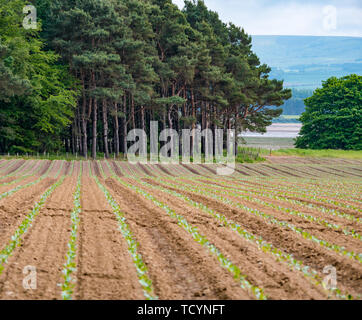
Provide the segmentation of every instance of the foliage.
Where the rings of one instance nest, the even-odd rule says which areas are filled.
[[[58,56],[53,52],[44,50],[44,45],[37,30],[27,30],[22,27],[23,16],[21,11],[28,2],[23,0],[6,1],[1,0],[0,5],[0,118],[0,152],[32,152],[48,150],[53,151],[58,149],[61,144],[61,135],[70,123],[74,113],[77,91],[74,80],[69,74],[66,68],[58,63]]]
[[[270,68],[262,64],[251,49],[251,37],[242,29],[232,24],[228,25],[222,23],[217,14],[208,10],[203,1],[185,1],[185,10],[181,11],[169,0],[126,0],[121,2],[110,0],[100,1],[92,0],[62,1],[36,0],[44,26],[42,34],[48,46],[60,54],[64,63],[69,64],[71,73],[80,81],[81,89],[76,116],[63,145],[69,151],[87,156],[90,148],[92,157],[96,158],[98,152],[104,152],[107,158],[114,151],[117,157],[121,151],[125,154],[127,147],[126,136],[129,129],[140,128],[149,133],[149,120],[159,120],[162,124],[162,129],[168,128],[177,130],[190,129],[200,125],[202,129],[233,128],[240,132],[247,129],[264,133],[266,125],[271,124],[273,118],[281,115],[281,110],[273,107],[282,105],[291,95],[290,90],[283,89],[283,81],[269,79]]]
[[[313,96],[305,100],[307,108],[300,119],[303,125],[300,135],[296,141],[296,147],[304,149],[331,149],[354,150],[362,150],[362,76],[354,74],[340,78],[333,77],[324,82],[322,88],[318,89],[314,92]]]

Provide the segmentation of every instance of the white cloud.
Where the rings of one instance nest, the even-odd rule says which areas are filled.
[[[206,5],[213,11],[217,11],[224,22],[232,22],[237,25],[243,27],[249,34],[256,35],[307,35],[330,36],[357,36],[362,37],[362,10],[361,1],[355,0],[338,1],[336,0],[297,0],[299,1],[276,0],[205,0]],[[326,25],[324,21],[329,18],[323,13],[323,8],[329,5],[336,7],[337,19],[336,29],[323,27]],[[173,0],[179,7],[183,7],[183,0]]]

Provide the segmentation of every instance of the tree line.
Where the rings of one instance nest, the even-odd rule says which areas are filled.
[[[180,10],[171,0],[36,0],[32,2],[37,9],[41,30],[26,30],[21,27],[22,9],[26,2],[21,0],[8,1],[0,0],[0,151],[47,152],[65,151],[95,157],[98,152],[118,155],[127,151],[127,132],[135,127],[150,132],[150,121],[160,121],[159,129],[173,129],[180,133],[182,129],[234,129],[239,133],[246,130],[264,132],[273,119],[282,113],[281,105],[291,97],[291,90],[283,88],[283,81],[269,78],[270,68],[261,62],[252,50],[251,37],[240,27],[222,22],[217,13],[209,10],[203,1],[185,1],[184,9]]]

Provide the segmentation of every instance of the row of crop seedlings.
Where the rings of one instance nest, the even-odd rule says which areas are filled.
[[[115,164],[123,175],[126,177],[131,177],[131,175],[126,172],[125,169],[120,166],[119,161],[114,161]],[[98,161],[102,177],[105,179],[106,179],[106,176],[103,169],[102,165]],[[109,165],[108,160],[106,160],[108,168],[109,166],[110,168],[110,163]],[[125,163],[127,162],[122,162]],[[90,173],[91,175],[91,170]]]
[[[351,221],[360,222],[359,218],[349,214],[340,211],[336,209],[331,209],[324,206],[320,204],[317,205],[312,203],[293,199],[289,197],[283,192],[279,192],[269,185],[258,185],[258,189],[254,184],[247,185],[239,183],[234,184],[234,181],[226,182],[228,180],[214,179],[208,179],[204,178],[203,180],[209,180],[213,182],[217,182],[218,184],[222,184],[232,189],[253,195],[257,194],[264,197],[281,201],[286,202],[300,206],[314,209],[323,213],[335,216],[346,219]],[[277,188],[277,186],[274,187]]]
[[[141,173],[140,171],[136,169],[136,165],[128,163],[129,162],[125,162],[124,164],[127,168],[129,170],[130,174],[125,175],[130,178],[138,177],[142,174]],[[109,163],[106,164],[109,166]],[[121,165],[117,166],[120,167],[120,166]]]
[[[26,184],[24,185],[20,185],[8,191],[1,194],[0,195],[0,200],[11,195],[20,190],[23,189],[27,188],[34,185],[38,183],[44,179],[48,177],[49,173],[52,170],[54,163],[53,161],[45,173],[40,177],[34,181]],[[56,176],[56,177],[59,175],[60,171],[61,170],[59,170]],[[62,166],[61,167],[62,169]]]
[[[169,216],[177,221],[178,225],[191,235],[194,240],[205,248],[210,253],[216,257],[220,263],[221,266],[229,271],[233,276],[235,280],[240,284],[241,288],[245,290],[254,297],[259,300],[266,300],[267,298],[262,288],[260,288],[250,283],[247,279],[246,275],[243,274],[239,267],[234,264],[215,246],[203,235],[199,232],[197,228],[191,225],[183,216],[178,214],[164,203],[160,201],[150,194],[137,186],[133,185],[121,180],[113,171],[109,166],[111,172],[114,179],[124,186],[135,191],[142,196],[147,199],[153,202],[157,206],[164,210]]]
[[[254,170],[252,169],[259,171],[258,176],[258,178],[264,177],[266,177],[262,175],[262,173],[267,174],[271,177],[269,178],[276,179],[280,178],[284,179],[289,177],[290,175],[287,174],[283,172],[281,172],[273,168],[271,168],[265,165],[254,167],[256,166],[248,166],[246,167],[250,170]]]
[[[336,297],[340,299],[353,299],[352,295],[343,292],[338,288],[330,289],[326,287],[321,276],[319,275],[317,271],[294,258],[292,254],[289,254],[273,246],[273,244],[267,242],[262,237],[249,232],[240,225],[223,215],[208,207],[205,204],[194,201],[188,197],[175,191],[163,187],[159,185],[153,185],[138,179],[137,181],[141,184],[150,188],[155,189],[181,199],[192,206],[210,215],[218,221],[223,226],[231,229],[244,239],[254,244],[262,251],[271,255],[276,261],[284,263],[289,267],[300,273],[313,284],[320,286],[329,294],[329,297]]]
[[[291,179],[287,181],[291,184],[294,182],[299,183],[310,186],[314,186],[318,189],[323,190],[330,190],[335,191],[337,187],[338,188],[347,192],[351,184],[350,182],[345,182],[342,180],[325,179],[321,180],[313,179]],[[352,182],[353,189],[361,186],[357,183],[353,184]]]
[[[186,187],[181,185],[174,179],[172,179],[172,183],[165,181],[165,178],[159,178],[156,180],[160,180],[171,187],[175,187],[175,184],[177,184],[177,188],[188,192],[192,192],[212,198],[231,206],[242,210],[251,214],[259,217],[265,220],[268,224],[272,225],[276,225],[285,229],[291,230],[305,239],[311,241],[320,245],[321,246],[354,260],[362,264],[362,254],[347,250],[343,247],[318,238],[308,232],[302,228],[296,226],[286,221],[282,221],[278,219],[271,215],[265,213],[255,208],[251,208],[241,203],[233,201],[228,198],[220,196],[212,192],[205,191],[190,185]]]
[[[331,199],[327,199],[319,197],[319,193],[316,191],[311,191],[305,192],[301,191],[294,186],[284,187],[274,184],[266,184],[260,183],[263,188],[269,189],[271,193],[277,194],[279,195],[293,197],[297,197],[322,203],[330,204],[335,206],[344,208],[357,211],[362,212],[361,208],[335,200]],[[254,187],[252,183],[249,183]]]
[[[0,172],[1,172],[3,167],[4,167],[8,164],[10,160],[2,160],[4,161],[0,162]]]
[[[280,186],[285,186],[288,190],[292,188],[300,190],[304,190],[306,192],[311,192],[311,190],[320,194],[324,194],[330,196],[344,197],[349,198],[353,198],[357,200],[361,198],[361,189],[360,185],[356,184],[346,183],[332,183],[331,180],[323,180],[324,184],[319,180],[311,180],[289,179],[286,181],[277,181]]]
[[[300,212],[299,210],[287,208],[279,205],[256,198],[252,195],[248,195],[246,191],[241,194],[239,190],[239,192],[233,192],[229,188],[217,186],[214,185],[211,189],[209,186],[211,185],[198,181],[198,188],[213,193],[236,197],[247,201],[265,206],[282,212],[288,214],[298,217],[323,226],[333,230],[341,230],[345,235],[362,241],[362,236],[353,229],[349,227],[344,227],[335,223],[330,222],[322,218],[317,217]],[[182,182],[182,186],[192,187],[196,184],[189,184]]]
[[[352,179],[357,179],[360,177],[356,176],[356,174],[357,173],[353,172],[348,171],[348,168],[344,167],[341,168],[340,166],[327,166],[329,167],[324,167],[325,170],[329,170],[336,173],[336,174],[341,175],[342,175],[347,178]],[[346,170],[347,168],[347,172]]]
[[[39,172],[42,167],[41,162],[39,161],[37,162],[35,162],[34,165],[33,165],[22,174],[19,178],[9,182],[3,183],[0,184],[0,186],[5,186],[14,184],[19,182],[29,177],[33,176],[38,172]],[[38,164],[40,164],[38,168],[36,170],[32,171]]]
[[[211,182],[216,182],[223,185],[228,190],[233,190],[247,194],[251,196],[257,196],[284,202],[304,208],[312,209],[320,212],[324,214],[333,216],[350,221],[357,223],[362,223],[361,219],[352,215],[345,213],[335,209],[331,209],[324,207],[320,205],[316,205],[312,203],[292,199],[282,195],[275,195],[271,190],[260,187],[257,190],[241,186],[240,184],[234,185],[229,185],[231,184],[221,180],[209,179],[204,178],[203,180],[207,180]]]
[[[20,225],[11,238],[10,242],[5,246],[0,253],[0,274],[2,273],[5,264],[7,264],[9,258],[13,253],[15,249],[21,245],[24,234],[32,227],[34,220],[44,206],[47,200],[54,191],[56,189],[64,182],[66,176],[63,175],[52,185],[43,193],[38,202],[36,202],[33,208],[27,216],[23,220]],[[56,180],[61,172],[62,167],[61,166],[56,175]]]
[[[332,197],[343,197],[354,198],[355,196],[355,201],[360,201],[359,199],[361,196],[361,192],[358,192],[357,186],[352,186],[350,185],[346,188],[341,188],[341,185],[333,185],[331,190],[325,185],[317,184],[315,180],[313,181],[309,181],[307,185],[306,182],[295,180],[289,180],[284,182],[282,181],[278,181],[278,187],[285,187],[289,189],[292,188],[296,188],[301,191],[306,192],[317,192],[321,195]]]
[[[264,166],[256,166],[258,167],[252,166],[250,167],[245,165],[240,169],[246,171],[246,173],[249,173],[254,176],[252,177],[256,177],[259,179],[267,177],[270,178],[274,179],[279,178],[284,178],[287,176],[283,173],[279,173],[281,172],[276,171]],[[267,174],[270,176],[266,176],[262,174]]]
[[[335,174],[333,173],[321,171],[319,169],[312,166],[306,164],[304,167],[297,167],[295,171],[296,171],[300,174],[306,175],[301,178],[308,179],[321,179],[336,178]],[[284,170],[288,170],[293,171],[293,168],[287,167],[285,165],[281,165]],[[319,164],[318,168],[319,167],[323,168]],[[312,175],[312,177],[309,176]]]
[[[265,167],[273,172],[277,172],[285,177],[290,178],[290,177],[299,178],[299,179],[305,177],[305,174],[297,171],[293,171],[293,170],[282,167],[283,166],[279,164],[279,165],[266,164]]]
[[[286,195],[289,195],[293,197],[299,197],[304,198],[308,200],[312,200],[323,203],[330,204],[352,210],[356,210],[361,212],[361,210],[358,206],[342,202],[344,198],[355,201],[353,197],[358,195],[356,192],[354,195],[353,187],[351,187],[351,194],[347,193],[343,195],[339,194],[339,195],[334,194],[334,199],[331,194],[324,193],[317,189],[308,189],[304,190],[298,186],[294,185],[290,185],[282,186],[280,183],[279,185],[273,184],[272,185],[262,184],[263,188],[269,189],[274,192],[281,192]],[[333,199],[327,199],[322,197],[330,197]]]
[[[120,162],[118,161],[113,162],[115,163],[115,164],[118,168],[121,173],[126,177],[130,177],[130,175],[120,166]]]
[[[24,161],[24,163],[18,168],[12,172],[8,173],[7,175],[3,176],[0,177],[0,180],[6,179],[6,178],[14,176],[23,170],[29,163],[28,161]],[[34,164],[36,163],[34,160]]]
[[[334,171],[332,172],[322,172],[317,168],[311,167],[307,166],[309,167],[299,167],[295,170],[306,174],[306,177],[308,177],[310,173],[311,174],[315,177],[313,178],[320,178],[324,180],[327,179],[336,179],[336,173],[338,173]],[[288,170],[293,170],[293,168],[291,168],[285,165],[282,166]],[[325,168],[325,167],[321,167],[323,171]]]
[[[119,229],[128,246],[128,251],[131,257],[135,267],[139,282],[143,290],[144,295],[147,300],[157,300],[158,298],[155,294],[153,288],[152,282],[148,275],[147,267],[143,261],[141,254],[138,253],[138,249],[139,245],[136,240],[127,222],[125,215],[121,210],[118,204],[107,189],[92,172],[90,162],[88,162],[89,166],[89,175],[93,178],[100,189],[104,194],[107,201],[111,207],[115,215],[119,225]],[[101,174],[105,179],[106,177],[102,165],[99,161],[98,161]],[[110,167],[108,161],[107,163],[112,173],[113,171]]]
[[[313,172],[309,170],[302,169],[302,168],[303,167],[294,165],[290,166],[280,164],[279,167],[280,169],[288,171],[292,173],[297,173],[297,175],[299,175],[298,179],[303,178],[315,178],[316,176],[315,172]]]
[[[206,176],[210,176],[215,175],[212,172],[206,169],[201,165],[197,164],[196,165],[194,164],[190,164],[188,165],[192,165],[193,169],[201,175]]]
[[[3,172],[4,172],[10,169],[16,165],[20,160],[21,159],[17,159],[13,160],[8,160],[2,167],[0,171]]]
[[[236,166],[236,169],[234,175],[235,176],[239,179],[240,178],[242,179],[247,178],[249,179],[259,177],[257,178],[264,177],[264,176],[258,172],[252,170],[246,166],[244,165],[239,165],[241,166]],[[237,171],[238,170],[239,170],[247,174],[247,176]]]
[[[319,173],[315,170],[311,170],[311,169],[298,166],[291,166],[279,165],[281,170],[290,172],[298,175],[298,177],[290,176],[288,176],[292,179],[298,180],[305,179],[315,179],[319,177],[320,175],[320,171]]]
[[[21,181],[29,177],[32,177],[38,174],[41,170],[46,164],[46,162],[41,160],[37,162],[30,168],[25,172],[17,179],[10,182],[1,184],[1,186],[6,185],[11,185]],[[50,172],[49,169],[48,171]],[[38,164],[38,168],[37,166]]]
[[[119,161],[116,161],[114,162],[115,164],[123,175],[126,177],[131,177],[131,175],[126,169],[121,166]]]
[[[163,171],[157,166],[153,164],[154,165],[149,165],[148,167],[151,171],[157,175],[163,175],[167,174]]]
[[[303,189],[309,192],[313,190],[321,195],[325,197],[344,199],[354,202],[358,203],[362,203],[361,192],[357,186],[350,185],[349,189],[343,189],[337,186],[334,187],[333,191],[327,188],[323,189],[319,187],[312,184],[311,183],[310,188],[303,186]],[[296,188],[297,186],[293,187]]]
[[[62,296],[63,300],[71,300],[74,290],[76,279],[72,277],[76,270],[76,256],[77,250],[78,232],[80,221],[80,216],[82,208],[81,205],[81,194],[82,172],[83,164],[81,160],[80,165],[80,170],[78,176],[77,182],[76,189],[73,196],[73,209],[71,213],[71,230],[70,239],[68,243],[68,250],[65,258],[65,262],[63,270],[63,277],[64,281],[61,285],[62,291]],[[72,174],[74,166],[74,162],[72,162],[71,173],[69,176]]]
[[[341,172],[338,172],[326,166],[322,166],[314,167],[308,166],[308,169],[311,169],[315,171],[318,178],[325,179],[334,179],[332,180],[345,179],[349,178],[344,175],[341,174]]]
[[[312,181],[317,182],[322,185],[334,184],[335,185],[346,185],[348,179],[345,177],[336,176],[336,172],[331,172],[325,171],[326,167],[319,167],[321,168],[308,166],[307,167],[299,168],[297,169],[303,172],[309,173],[313,173],[315,177],[314,178],[308,177],[303,177],[304,182],[305,181]]]
[[[289,176],[290,178],[299,179],[310,179],[321,178],[321,172],[317,170],[313,169],[311,169],[306,172],[305,171],[300,169],[299,166],[294,172],[293,168],[287,168],[284,166],[279,164],[280,168],[276,167],[275,170],[279,169],[285,171],[289,171],[292,173],[297,174],[297,177]],[[324,173],[323,176],[324,177],[328,177],[328,175]]]
[[[14,161],[9,160],[9,162],[5,163],[10,165],[6,166],[5,166],[1,168],[0,173],[2,173],[10,169],[16,165],[20,160],[18,159]]]
[[[345,174],[349,175],[349,180],[351,180],[360,181],[358,180],[362,178],[361,172],[357,172],[347,167],[343,167],[341,168],[337,168],[339,174]]]
[[[188,170],[184,168],[180,165],[174,165],[173,164],[171,172],[172,171],[174,171],[175,172],[177,176],[190,176],[191,174],[192,173],[188,171]],[[168,169],[169,172],[171,170],[167,167],[165,167]],[[167,173],[163,173],[164,176]]]
[[[135,166],[131,167],[128,162],[123,162],[122,164],[127,167],[126,171],[127,170],[131,173],[127,174],[125,171],[125,169],[124,169],[117,163],[118,166],[122,172],[122,173],[126,174],[124,175],[129,177],[133,176],[137,176],[137,174],[135,170],[134,171],[134,167]]]
[[[264,196],[273,199],[279,200],[293,204],[296,204],[304,207],[308,207],[319,211],[323,213],[335,216],[346,219],[352,221],[358,221],[359,223],[360,219],[348,214],[339,211],[335,209],[331,209],[323,207],[324,206],[314,205],[314,204],[287,198],[283,195],[284,196],[272,195],[270,194],[269,190],[265,190],[261,188],[257,189],[265,192],[259,192],[261,196]],[[255,181],[255,177],[247,179],[242,179],[243,183],[247,181],[251,183],[251,185],[254,179]],[[248,194],[253,195],[259,191],[251,191],[247,189],[242,192],[248,192]],[[240,186],[240,180],[233,180],[231,181],[238,181],[238,186]],[[217,179],[217,182],[223,183],[221,179]],[[201,179],[208,179],[213,180],[210,178],[204,177]],[[350,233],[355,234],[352,229]],[[118,165],[121,171],[123,169]],[[129,176],[126,173],[125,176]]]
[[[362,174],[362,171],[357,168],[356,168],[353,166],[350,166],[346,167],[342,167],[345,168],[348,170],[349,170],[349,172],[360,175]]]

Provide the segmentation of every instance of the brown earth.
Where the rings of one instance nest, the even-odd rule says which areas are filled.
[[[362,222],[352,221],[323,212],[326,208],[361,218],[362,203],[361,172],[358,161],[307,159],[271,157],[264,164],[239,164],[233,177],[216,176],[216,165],[166,165],[132,164],[110,160],[83,162],[81,186],[81,212],[77,236],[76,271],[71,275],[76,281],[73,299],[145,299],[127,243],[120,230],[116,215],[96,181],[89,173],[89,167],[116,202],[132,233],[132,237],[139,245],[137,250],[147,268],[147,273],[152,282],[153,292],[160,299],[191,299],[233,300],[256,299],[251,293],[244,289],[208,250],[199,243],[166,212],[170,210],[183,217],[204,236],[230,261],[238,267],[252,285],[262,288],[268,299],[299,299],[303,300],[328,299],[328,295],[322,287],[268,252],[261,251],[254,241],[248,241],[230,228],[222,226],[215,217],[181,198],[162,191],[160,187],[177,192],[232,220],[250,233],[258,237],[317,271],[320,278],[324,279],[323,268],[329,265],[336,267],[338,288],[358,299],[362,294],[362,263],[306,239],[289,229],[272,223],[247,211],[208,196],[180,188],[178,183],[221,190],[226,194],[213,193],[231,201],[262,211],[280,221],[285,221],[331,243],[361,254],[361,241],[336,230],[258,203],[254,199],[291,209],[338,224],[362,234]],[[71,162],[62,161],[32,160],[6,161],[0,160],[0,195],[34,181],[47,172],[46,176],[34,185],[22,188],[0,200],[0,251],[6,246],[22,222],[48,188],[56,182],[56,174],[60,171],[58,179],[66,175],[62,184],[51,194],[25,234],[21,238],[21,246],[15,248],[0,275],[0,299],[62,299],[60,286],[63,282],[63,270],[71,232],[71,215],[78,176],[80,172],[80,162],[75,162],[74,171],[70,177]],[[25,266],[35,266],[37,273],[37,290],[23,289],[24,270]],[[126,184],[136,186],[162,203],[170,209],[161,208],[141,194],[111,178],[115,173]],[[249,201],[230,193],[242,193],[247,190],[252,196]],[[155,177],[170,177],[171,186],[158,182]],[[267,190],[280,192],[283,199],[275,199]],[[303,198],[302,195],[312,196],[317,195],[315,199]],[[155,187],[141,184],[139,178]],[[322,199],[335,201],[336,204],[325,203]],[[294,205],[287,199],[300,201]],[[266,189],[264,196],[257,191]],[[352,204],[356,209],[345,208]],[[14,172],[11,177],[1,178]],[[300,193],[292,194],[294,189]]]

